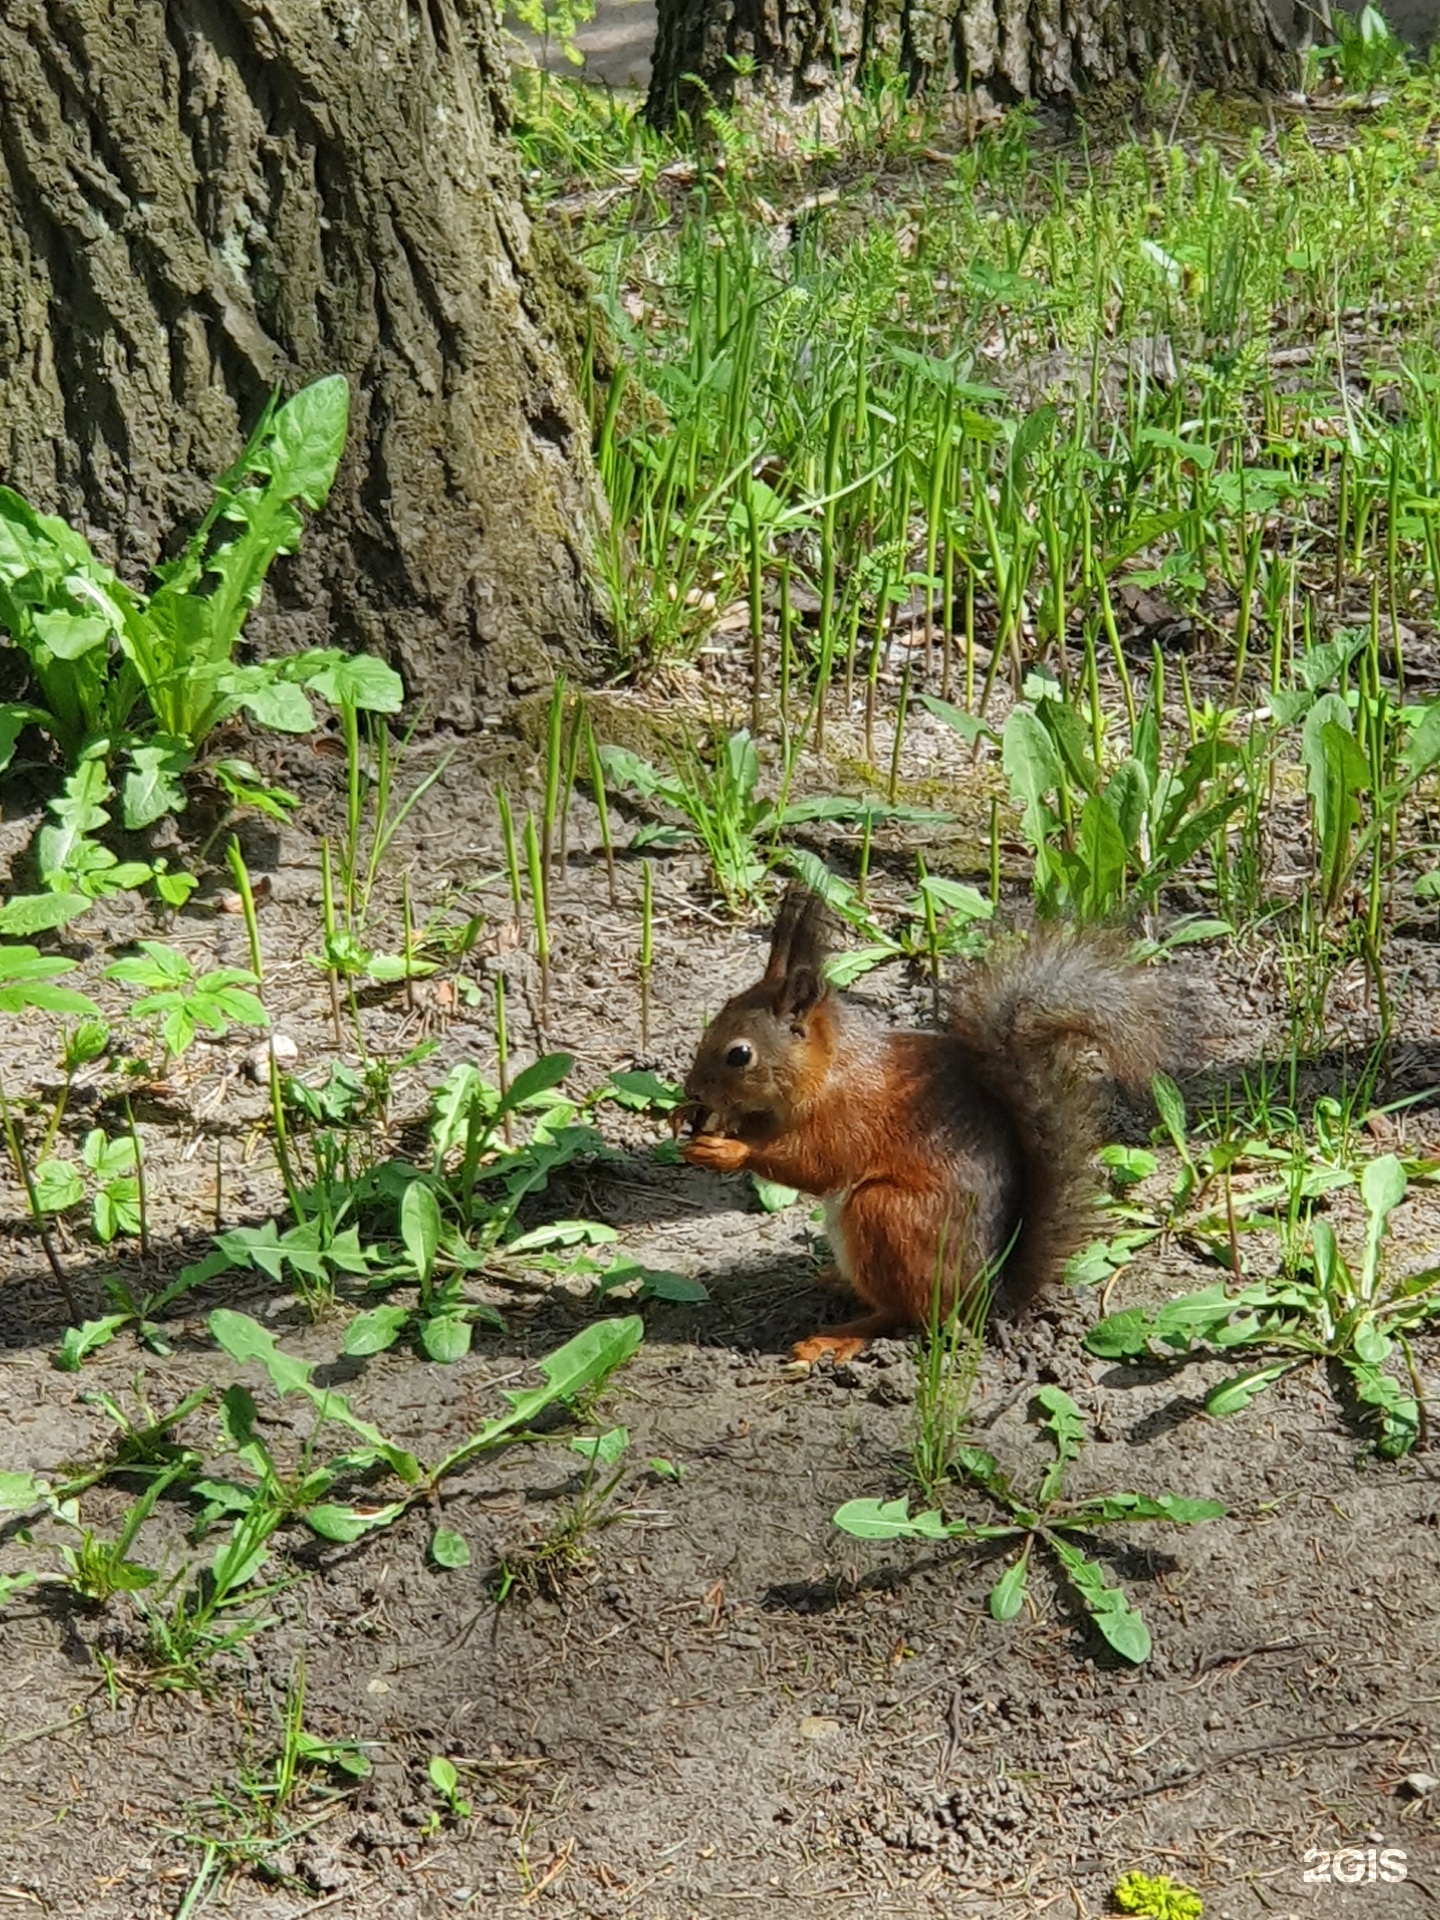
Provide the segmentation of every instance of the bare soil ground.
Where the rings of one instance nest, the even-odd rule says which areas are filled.
[[[1198,1528],[1131,1528],[1096,1545],[1151,1621],[1155,1655],[1136,1671],[1109,1657],[1062,1584],[1041,1567],[1027,1613],[1002,1626],[985,1609],[996,1568],[980,1555],[860,1543],[829,1523],[842,1500],[904,1493],[916,1381],[913,1341],[887,1340],[847,1367],[793,1378],[788,1345],[826,1319],[815,1226],[804,1206],[767,1216],[744,1185],[656,1163],[651,1124],[606,1108],[613,1157],[565,1171],[535,1215],[602,1219],[641,1260],[704,1279],[707,1305],[646,1305],[646,1343],[606,1390],[598,1417],[630,1428],[629,1467],[576,1566],[554,1580],[523,1572],[575,1497],[575,1455],[529,1447],[481,1462],[444,1488],[442,1514],[420,1512],[351,1546],[325,1546],[296,1526],[279,1535],[289,1583],[265,1604],[277,1622],[218,1663],[209,1696],[141,1685],[134,1603],[89,1610],[56,1585],[18,1594],[0,1617],[0,1910],[123,1920],[213,1909],[284,1920],[321,1912],[402,1920],[453,1913],[665,1920],[762,1914],[1007,1916],[1098,1913],[1121,1872],[1165,1872],[1203,1892],[1210,1916],[1423,1914],[1440,1898],[1440,1794],[1407,1795],[1407,1776],[1440,1773],[1440,1482],[1433,1451],[1379,1465],[1319,1370],[1304,1370],[1225,1423],[1200,1411],[1217,1367],[1120,1367],[1087,1355],[1080,1338],[1102,1309],[1093,1294],[1060,1298],[984,1360],[973,1407],[981,1440],[1014,1470],[1039,1457],[1026,1403],[1049,1380],[1073,1393],[1094,1429],[1071,1490],[1158,1489],[1224,1500],[1230,1517]],[[170,1357],[147,1354],[128,1332],[71,1375],[49,1363],[67,1318],[12,1179],[0,1228],[0,1468],[46,1470],[103,1457],[115,1431],[95,1396],[165,1412],[195,1385],[237,1377],[204,1326],[216,1303],[251,1311],[343,1387],[364,1416],[429,1456],[470,1433],[528,1361],[605,1311],[581,1290],[478,1288],[507,1318],[452,1367],[398,1349],[365,1362],[339,1359],[345,1314],[312,1325],[295,1300],[250,1276],[224,1276],[169,1317]],[[761,933],[713,914],[698,861],[678,855],[659,864],[650,1056],[640,1062],[635,969],[639,867],[622,861],[620,911],[609,904],[588,800],[576,797],[566,882],[556,893],[548,1044],[575,1052],[578,1086],[639,1062],[679,1076],[708,1011],[755,972]],[[104,1253],[76,1232],[62,1254],[86,1312],[110,1272],[153,1281],[196,1256],[217,1224],[259,1223],[281,1208],[259,1092],[236,1072],[248,1036],[193,1049],[140,1109],[154,1247],[143,1277],[131,1242]],[[534,773],[522,746],[465,741],[386,862],[386,915],[410,872],[418,917],[440,899],[492,915],[481,983],[504,953],[517,1053],[537,1050],[535,970],[498,886],[491,784]],[[336,1052],[323,976],[303,957],[319,940],[318,832],[337,818],[336,766],[297,748],[279,771],[308,792],[295,827],[249,835],[251,867],[272,881],[261,919],[271,1012],[316,1080]],[[243,1782],[274,1762],[285,1696],[302,1664],[308,1730],[365,1742],[375,1770],[350,1794],[300,1801],[256,1871],[197,1883],[204,1843],[242,1833]],[[1195,962],[1217,1029],[1212,1087],[1240,1079],[1276,1037],[1281,988],[1274,954],[1255,946]],[[1417,936],[1389,955],[1405,998],[1390,1096],[1433,1079],[1437,969],[1433,945]],[[488,996],[438,1029],[441,1051],[396,1091],[395,1145],[450,1059],[494,1061]],[[77,925],[77,979],[118,1015],[124,1001],[99,970],[147,921],[129,900]],[[4,1082],[23,1104],[57,1083],[53,1031],[35,1018],[6,1021]],[[1140,1257],[1106,1305],[1161,1299],[1212,1277],[1175,1245]],[[243,924],[197,903],[167,935],[206,964],[243,964]],[[1332,1849],[1402,1849],[1408,1877],[1349,1886],[1306,1879]],[[368,1047],[397,1058],[423,1026],[397,990],[363,1010]],[[1435,1260],[1440,1209],[1418,1188],[1396,1218],[1396,1261]],[[431,1832],[433,1754],[453,1757],[473,1813]],[[892,967],[866,984],[885,1017],[923,1018],[928,995]],[[148,1558],[180,1564],[190,1512],[163,1504],[142,1535]],[[253,1380],[271,1448],[295,1456],[306,1424]],[[916,778],[960,778],[944,736],[915,724]],[[468,1538],[471,1565],[443,1571],[427,1553],[437,1517]],[[1343,979],[1331,1013],[1362,1045],[1369,1020],[1362,984]],[[0,1536],[0,1573],[52,1562],[11,1528]],[[1437,1116],[1424,1102],[1388,1124],[1410,1146],[1434,1140]],[[114,1526],[132,1494],[101,1487],[84,1508],[97,1531]],[[192,1446],[219,1449],[211,1408],[181,1429]],[[1433,1400],[1440,1360],[1433,1335],[1416,1352]],[[5,853],[21,854],[34,814],[5,827]],[[1143,1140],[1145,1116],[1120,1113],[1116,1125]],[[93,1125],[82,1088],[67,1127]],[[523,1574],[499,1605],[500,1569]]]

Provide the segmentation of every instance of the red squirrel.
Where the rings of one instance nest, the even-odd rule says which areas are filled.
[[[993,1290],[996,1306],[1018,1312],[1054,1281],[1087,1234],[1094,1195],[1092,1155],[1101,1142],[1101,1095],[1081,1056],[1092,1048],[1121,1082],[1145,1085],[1170,1054],[1171,998],[1163,979],[1128,962],[1113,935],[1042,928],[1023,943],[1002,943],[958,981],[944,1030],[889,1030],[840,997],[823,977],[830,920],[819,896],[793,883],[783,898],[763,978],[727,1002],[705,1033],[685,1084],[688,1163],[722,1172],[745,1171],[824,1199],[827,1234],[836,1260],[821,1282],[843,1280],[869,1311],[794,1345],[796,1360],[848,1359],[881,1334],[927,1322],[938,1279],[944,1312],[978,1285]]]

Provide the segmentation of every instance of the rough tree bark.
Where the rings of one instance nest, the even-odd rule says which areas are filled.
[[[4,0],[0,7],[0,479],[84,529],[109,560],[139,583],[173,528],[191,526],[208,498],[207,478],[234,457],[274,383],[288,391],[323,372],[342,371],[352,384],[352,433],[335,491],[296,560],[280,562],[258,624],[267,645],[360,645],[392,660],[437,721],[473,726],[553,671],[555,649],[576,653],[598,629],[586,548],[601,508],[570,365],[584,295],[526,220],[507,138],[508,68],[489,0]]]
[[[948,84],[999,104],[1029,98],[1066,103],[1098,85],[1146,77],[1162,60],[1200,87],[1278,87],[1289,83],[1289,52],[1266,0],[798,0],[658,0],[658,26],[647,111],[659,125],[711,98],[723,105],[751,105],[770,115],[817,109],[871,66],[899,67],[918,86]]]

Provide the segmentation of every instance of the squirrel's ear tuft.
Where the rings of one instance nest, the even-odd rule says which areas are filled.
[[[780,1018],[794,1022],[802,1020],[828,992],[828,986],[819,968],[807,965],[791,966],[781,983],[776,1009]]]
[[[794,974],[804,971],[816,976],[816,990],[811,994],[810,1005],[824,989],[818,977],[828,950],[829,914],[822,899],[798,881],[792,881],[787,888],[779,909],[764,978],[770,984],[788,983]]]

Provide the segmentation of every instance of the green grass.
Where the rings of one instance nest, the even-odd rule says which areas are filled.
[[[1308,561],[1347,578],[1381,570],[1386,605],[1434,582],[1426,502],[1434,497],[1437,418],[1432,327],[1440,214],[1428,177],[1430,98],[1417,87],[1339,137],[1327,123],[1167,147],[1158,135],[1105,154],[1043,154],[1021,115],[945,163],[840,168],[835,204],[784,214],[808,181],[769,176],[751,157],[702,174],[669,220],[637,220],[654,141],[611,112],[614,165],[638,166],[643,179],[590,226],[588,252],[622,348],[621,371],[592,393],[602,471],[634,557],[612,573],[625,644],[638,660],[698,645],[717,606],[754,598],[788,560],[822,599],[809,667],[837,659],[852,671],[887,595],[920,588],[928,621],[964,646],[967,695],[973,679],[970,590],[994,606],[1002,652],[1016,635],[1027,598],[1051,647],[1088,622],[1110,643],[1116,585],[1132,574],[1153,575],[1214,627],[1260,596],[1279,618],[1266,663],[1287,667],[1296,610],[1290,583]],[[1346,385],[1383,357],[1406,404],[1401,421]],[[1275,349],[1305,346],[1309,362],[1276,366]],[[1035,405],[1037,379],[1060,403],[1055,417]]]
[[[522,141],[543,189],[567,188],[567,231],[591,264],[619,352],[592,356],[589,393],[601,473],[614,510],[604,556],[622,665],[638,675],[714,646],[725,614],[731,713],[781,771],[779,807],[800,745],[827,752],[826,725],[864,723],[867,784],[896,791],[908,711],[941,698],[983,769],[999,765],[1041,909],[1100,919],[1156,910],[1167,888],[1201,889],[1204,914],[1242,933],[1272,926],[1294,956],[1298,1021],[1322,1035],[1335,966],[1358,954],[1388,1020],[1383,936],[1429,864],[1413,830],[1440,740],[1428,703],[1410,699],[1405,654],[1430,643],[1440,571],[1440,359],[1435,352],[1440,216],[1431,170],[1437,114],[1429,78],[1417,75],[1353,112],[1285,113],[1274,128],[1204,102],[1174,143],[1152,127],[1121,144],[1055,143],[1022,110],[958,151],[921,107],[892,120],[882,146],[859,108],[846,145],[777,163],[728,126],[667,146],[625,105],[552,89],[522,117]],[[1276,872],[1275,802],[1303,797],[1314,867],[1301,890]],[[876,684],[898,624],[914,635],[889,748],[877,743]],[[1164,653],[1131,611],[1145,595],[1189,638]],[[702,795],[707,771],[684,741],[658,776]],[[745,837],[748,882],[720,881],[732,906],[746,900],[761,869]],[[1349,85],[1356,50],[1330,66]],[[719,733],[710,785],[725,771]]]

